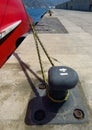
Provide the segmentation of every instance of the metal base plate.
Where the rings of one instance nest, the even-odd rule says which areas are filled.
[[[37,25],[36,28],[37,32],[42,33],[54,33],[52,34],[56,33],[60,33],[65,34],[63,33],[68,33],[68,32],[64,26],[59,20],[58,18],[54,17],[45,17],[42,19],[41,20]]]
[[[76,88],[70,90],[70,95],[68,101],[67,101],[64,103],[54,103],[48,99],[48,97],[46,95],[46,90],[44,90],[38,89],[38,92],[40,96],[38,97],[36,96],[29,102],[27,111],[25,121],[27,125],[35,125],[52,124],[70,124],[79,123],[83,123],[88,121],[87,114],[84,103],[83,103],[78,86],[74,87]],[[78,116],[83,116],[83,117],[79,119],[74,116],[74,112],[76,109],[81,110],[83,115],[80,114],[82,113],[78,113],[77,112]]]

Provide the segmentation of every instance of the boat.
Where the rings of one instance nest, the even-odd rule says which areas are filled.
[[[22,0],[0,0],[0,68],[2,67],[7,60],[12,54],[25,38],[27,33],[28,33],[31,28],[30,24],[36,24],[42,17],[47,11],[47,9],[36,9],[26,8],[26,7],[23,2]],[[32,14],[32,18],[31,16]]]

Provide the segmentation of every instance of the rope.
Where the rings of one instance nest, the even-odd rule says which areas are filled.
[[[48,59],[52,66],[54,66],[54,64],[51,59],[47,51],[43,45],[43,44],[39,38],[39,37],[33,25],[32,24],[32,29],[35,36],[39,42],[42,48]]]
[[[68,100],[70,93],[69,95],[69,90],[65,98],[61,100],[59,100],[52,98],[49,94],[47,90],[47,95],[50,100],[57,103],[63,103],[63,102]]]
[[[44,68],[42,62],[40,53],[39,48],[38,42],[36,38],[35,31],[33,30],[33,34],[34,38],[37,51],[39,61],[42,74],[43,80],[45,84],[45,88],[47,84],[46,76],[45,75]],[[32,28],[33,29],[33,25]]]
[[[34,38],[37,51],[39,61],[42,74],[43,80],[45,84],[47,94],[48,98],[54,102],[59,103],[63,103],[63,102],[68,100],[69,96],[69,90],[66,96],[63,100],[57,100],[53,98],[49,95],[48,89],[48,85],[47,80],[45,74],[44,69],[41,58],[39,47],[38,42],[39,42],[42,48],[48,59],[52,66],[54,66],[54,65],[48,53],[47,52],[47,51],[44,47],[41,41],[38,36],[36,31],[33,25],[31,24],[32,29],[33,33],[33,36]]]

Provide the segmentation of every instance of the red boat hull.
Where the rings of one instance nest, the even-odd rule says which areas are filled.
[[[28,21],[32,21],[31,17],[30,20],[29,19],[22,2],[22,0],[0,0],[0,37],[1,35],[0,44],[0,67],[4,64],[9,57],[14,51],[17,47],[20,41],[22,41],[24,37],[22,35],[29,31],[30,27],[30,22]],[[5,36],[3,36],[3,31],[4,33]],[[11,31],[9,30],[10,28],[11,30]],[[14,24],[14,28],[13,26]]]

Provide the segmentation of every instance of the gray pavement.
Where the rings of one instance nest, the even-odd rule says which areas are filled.
[[[57,33],[53,34],[49,33],[45,33],[39,34],[40,38],[44,44],[52,58],[53,59],[57,59],[57,61],[54,60],[55,65],[65,65],[74,68],[78,73],[80,80],[80,87],[83,94],[83,98],[86,104],[88,113],[88,117],[89,121],[87,123],[81,124],[75,124],[57,125],[53,125],[33,126],[27,126],[24,122],[27,106],[29,101],[33,96],[32,83],[32,81],[37,88],[39,82],[32,73],[35,72],[40,78],[41,76],[40,69],[35,48],[34,41],[32,34],[28,35],[28,36],[23,42],[20,46],[7,62],[0,70],[0,130],[33,130],[44,130],[42,129],[51,130],[92,130],[92,23],[92,13],[88,12],[71,11],[61,10],[53,10],[53,16],[51,17],[55,17],[59,19],[60,21],[64,26],[68,32],[68,33],[63,34]],[[41,50],[41,52],[44,66],[45,66],[45,70],[46,74],[50,65],[47,59],[43,53]],[[20,64],[24,62],[27,65],[29,69],[27,69],[27,68],[23,70],[22,66]],[[49,17],[48,14],[44,17]]]
[[[64,17],[62,18],[66,19],[74,24],[79,27],[83,30],[85,30],[83,31],[91,34],[92,34],[92,12],[88,12],[80,11],[82,12],[78,11],[74,11],[68,10],[69,11],[65,10],[61,10],[63,11],[58,10],[56,11],[58,15]]]

